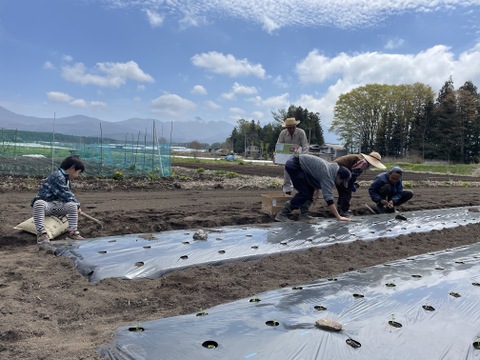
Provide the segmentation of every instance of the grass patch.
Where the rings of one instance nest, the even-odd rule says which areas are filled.
[[[425,172],[436,173],[448,174],[463,175],[474,175],[478,172],[479,168],[479,164],[453,164],[417,164],[402,162],[395,163],[386,163],[387,168],[390,169],[394,166],[399,166],[405,171]]]

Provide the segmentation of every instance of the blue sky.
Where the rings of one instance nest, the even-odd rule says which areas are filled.
[[[239,118],[259,121],[262,125],[272,121],[271,112],[293,104],[319,113],[325,132],[332,123],[334,105],[339,95],[366,84],[410,84],[421,82],[430,85],[436,92],[451,75],[456,89],[468,80],[480,87],[480,0],[251,0],[0,0],[0,106],[24,115],[51,118],[81,114],[107,121],[119,121],[134,117],[173,121],[226,121],[234,125]],[[335,135],[324,132],[327,142],[336,142]]]

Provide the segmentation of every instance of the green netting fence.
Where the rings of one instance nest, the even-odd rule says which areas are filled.
[[[39,176],[44,176],[57,168],[65,157],[74,154],[79,155],[86,164],[86,170],[85,175],[110,177],[120,173],[124,176],[139,176],[162,177],[171,175],[171,150],[170,143],[162,141],[152,145],[124,144],[98,144],[47,142],[2,142],[0,146],[0,173]]]

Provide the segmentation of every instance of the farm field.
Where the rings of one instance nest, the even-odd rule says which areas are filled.
[[[321,249],[311,249],[304,252],[282,254],[247,262],[226,264],[221,266],[200,266],[169,274],[157,280],[127,280],[108,279],[92,285],[78,273],[70,259],[54,256],[38,249],[33,235],[16,230],[12,227],[31,216],[30,200],[36,194],[39,178],[0,175],[0,200],[2,207],[0,214],[0,317],[2,325],[0,332],[0,359],[96,359],[98,347],[110,342],[113,331],[122,326],[135,326],[145,321],[195,312],[266,291],[294,285],[410,256],[478,242],[479,225],[469,225],[456,228],[375,240],[370,242],[357,241],[349,244],[339,244]],[[183,229],[197,229],[233,225],[257,225],[272,222],[274,217],[261,212],[261,194],[279,192],[283,172],[282,167],[229,164],[181,165],[192,169],[174,168],[176,176],[152,181],[127,179],[116,181],[83,177],[73,186],[85,212],[104,222],[103,230],[87,219],[81,217],[79,229],[87,238],[145,232],[149,233]],[[414,173],[405,173],[404,180],[413,186],[414,198],[401,209],[408,216],[408,211],[480,205],[480,182],[476,177]],[[370,202],[366,188],[376,173],[369,171],[360,178],[361,187],[354,195],[351,208],[354,215],[369,215],[364,204]],[[331,217],[323,200],[312,206],[312,216]],[[240,176],[231,178],[219,175],[236,171]],[[195,168],[205,168],[200,172]]]

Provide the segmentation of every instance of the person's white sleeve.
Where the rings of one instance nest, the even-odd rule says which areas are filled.
[[[300,146],[302,147],[302,153],[307,153],[309,150],[309,146],[307,137],[305,132],[303,132],[303,133]]]

